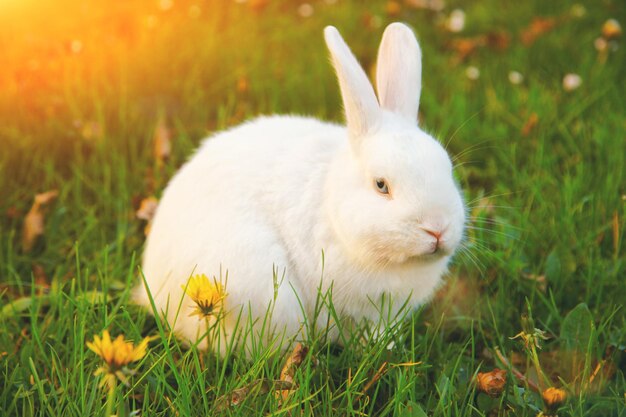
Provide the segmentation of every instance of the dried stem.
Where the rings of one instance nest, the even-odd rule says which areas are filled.
[[[507,368],[508,368],[517,379],[524,384],[525,384],[534,391],[540,394],[542,393],[538,385],[533,382],[527,378],[508,361],[506,357],[502,354],[498,348],[495,348],[495,353],[498,358],[503,364]]]
[[[386,372],[388,363],[384,362],[377,371],[375,375],[372,378],[365,386],[363,390],[363,394],[366,394],[372,387]]]
[[[354,403],[358,401],[367,394],[367,393],[379,380],[387,371],[388,363],[384,362],[370,380],[364,387],[362,393],[355,398]]]

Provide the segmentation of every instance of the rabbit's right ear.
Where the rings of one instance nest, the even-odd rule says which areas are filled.
[[[378,124],[381,116],[380,108],[372,86],[362,68],[348,47],[335,27],[327,26],[324,30],[325,41],[330,52],[339,83],[343,101],[347,125],[351,138],[355,139],[365,134]]]
[[[377,63],[377,87],[379,100],[382,108],[403,116],[409,120],[416,121],[421,90],[421,50],[413,32],[408,26],[397,22],[391,24],[385,29],[379,49]]]

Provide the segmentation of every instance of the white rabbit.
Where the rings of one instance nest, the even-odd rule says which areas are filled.
[[[465,219],[464,202],[453,178],[451,161],[440,143],[416,126],[421,84],[421,52],[412,30],[399,22],[387,26],[380,45],[377,64],[378,101],[369,80],[334,26],[325,27],[324,35],[340,85],[347,123],[347,127],[310,118],[291,116],[261,117],[209,138],[168,184],[156,212],[144,253],[143,274],[158,311],[165,315],[177,334],[191,343],[204,332],[205,322],[189,315],[192,302],[182,290],[191,274],[219,277],[227,273],[224,330],[229,338],[240,312],[241,324],[263,322],[268,306],[272,304],[271,328],[288,336],[299,335],[304,319],[311,320],[318,294],[332,288],[332,303],[340,317],[356,321],[380,319],[381,300],[389,300],[392,315],[406,302],[411,309],[426,301],[440,283],[451,256],[462,239]],[[151,308],[144,284],[134,290],[138,303]]]

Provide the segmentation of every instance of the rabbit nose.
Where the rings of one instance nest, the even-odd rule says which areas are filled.
[[[428,234],[436,238],[436,239],[438,243],[441,237],[442,233],[441,231],[427,230],[429,229],[425,230]]]
[[[437,252],[440,246],[441,241],[441,237],[444,231],[438,230],[424,229],[428,234],[432,236],[436,239],[436,243],[433,243],[432,253],[433,253]]]

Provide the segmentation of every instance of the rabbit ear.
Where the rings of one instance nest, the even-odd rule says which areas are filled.
[[[416,120],[418,111],[421,88],[421,51],[417,41],[411,29],[402,23],[392,23],[385,29],[379,49],[377,63],[377,85],[378,95],[381,107],[412,120]]]
[[[335,27],[327,26],[324,30],[325,41],[330,52],[339,83],[342,96],[348,129],[351,137],[358,137],[366,133],[379,122],[381,115],[380,108],[373,89],[365,73]]]

